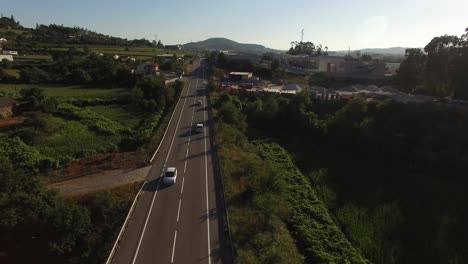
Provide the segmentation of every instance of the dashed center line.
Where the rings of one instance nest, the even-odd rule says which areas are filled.
[[[183,194],[184,186],[184,179],[186,178],[183,177],[182,181],[181,194]]]
[[[177,217],[177,222],[179,222],[180,211],[182,199],[179,199],[179,203]]]
[[[175,248],[177,236],[177,230],[175,230],[174,240],[173,245],[172,255],[171,262],[172,263],[174,262],[174,258]]]

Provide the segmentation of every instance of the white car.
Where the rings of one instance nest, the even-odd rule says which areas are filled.
[[[197,103],[197,105],[201,106],[203,104],[202,100],[198,100]]]
[[[204,126],[202,123],[197,123],[195,127],[195,131],[198,133],[199,133],[203,132]]]
[[[177,169],[174,167],[168,167],[165,174],[163,178],[163,183],[166,185],[171,185],[176,183],[177,175]]]

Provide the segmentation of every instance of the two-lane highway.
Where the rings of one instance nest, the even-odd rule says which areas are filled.
[[[212,150],[209,127],[211,123],[208,116],[205,73],[203,61],[198,61],[194,66],[194,70],[191,77],[187,81],[168,127],[167,133],[156,156],[144,187],[139,197],[132,215],[112,259],[112,263],[232,263],[230,249],[223,246],[227,240],[222,215],[224,210],[219,188],[215,178],[212,160]],[[176,167],[178,171],[176,184],[166,187],[162,182],[162,177],[167,167]],[[204,131],[196,132],[192,129],[196,123],[204,123]],[[202,105],[197,105],[198,100],[203,101]]]

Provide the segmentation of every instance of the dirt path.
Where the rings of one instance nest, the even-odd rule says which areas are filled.
[[[47,185],[48,188],[57,190],[63,195],[67,197],[85,194],[113,188],[130,183],[145,180],[151,166],[130,170],[110,170],[88,175],[82,177],[64,181],[58,183]]]

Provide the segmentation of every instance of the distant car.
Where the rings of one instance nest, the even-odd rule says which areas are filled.
[[[195,132],[199,133],[203,132],[204,126],[202,123],[197,123],[195,127]]]
[[[174,167],[168,167],[165,174],[163,178],[163,183],[166,185],[171,185],[176,183],[177,175],[177,169]]]
[[[203,104],[202,100],[198,100],[197,103],[198,106],[201,106]]]

